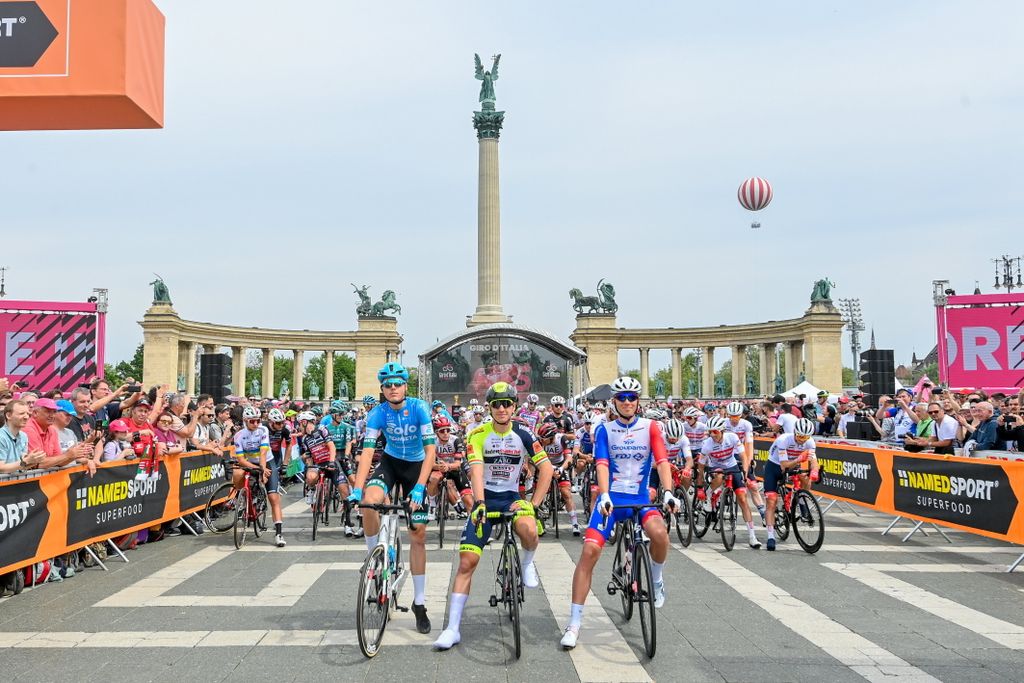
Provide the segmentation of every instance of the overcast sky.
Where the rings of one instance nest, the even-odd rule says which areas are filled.
[[[575,324],[567,293],[572,286],[591,294],[602,277],[615,283],[621,326],[704,326],[800,317],[815,280],[826,275],[836,283],[833,297],[859,297],[881,348],[895,348],[899,361],[929,351],[936,340],[930,281],[947,277],[960,292],[992,288],[994,255],[1020,254],[1024,101],[1024,3],[1012,2],[623,3],[619,2],[396,3],[157,0],[166,17],[166,128],[146,131],[25,132],[0,134],[3,252],[9,298],[82,300],[96,287],[109,287],[108,360],[124,360],[141,340],[139,321],[151,298],[152,272],[163,275],[182,318],[248,326],[323,329],[354,329],[356,299],[349,282],[397,290],[407,359],[458,329],[475,306],[477,141],[470,121],[480,87],[473,77],[473,53],[502,53],[496,100],[507,115],[500,143],[504,304],[515,320],[567,337]],[[757,231],[735,198],[739,182],[752,174],[770,179],[776,193]],[[652,356],[652,371],[668,363],[668,351]],[[632,351],[620,359],[625,368],[639,366]]]

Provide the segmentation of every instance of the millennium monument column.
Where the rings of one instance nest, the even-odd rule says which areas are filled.
[[[475,55],[475,78],[482,81],[479,99],[482,111],[474,111],[473,122],[479,142],[478,200],[478,303],[475,311],[467,320],[468,326],[490,323],[502,323],[511,322],[511,318],[503,312],[501,299],[500,221],[498,144],[505,111],[495,111],[495,97],[493,81],[497,80],[500,55],[493,56],[491,71],[484,71],[479,55]]]

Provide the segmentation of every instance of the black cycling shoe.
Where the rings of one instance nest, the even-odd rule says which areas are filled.
[[[422,634],[430,633],[431,629],[431,624],[426,612],[426,608],[425,605],[412,604],[412,610],[416,619],[416,627],[418,632]]]

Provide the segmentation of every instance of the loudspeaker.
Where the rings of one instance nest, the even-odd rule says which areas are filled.
[[[878,434],[870,423],[866,421],[857,421],[847,423],[846,430],[847,437],[851,439],[864,440],[878,440]]]
[[[859,373],[860,389],[865,395],[865,400],[870,408],[878,408],[878,400],[881,395],[892,395],[895,391],[895,376],[894,351],[886,349],[870,349],[860,354]]]
[[[231,374],[231,360],[227,354],[202,354],[200,364],[200,393],[211,394],[214,398],[215,402],[220,403],[230,394]]]

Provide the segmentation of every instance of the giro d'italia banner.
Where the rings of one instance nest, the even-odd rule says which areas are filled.
[[[568,360],[540,344],[518,337],[506,335],[494,335],[467,340],[444,351],[430,361],[430,385],[432,397],[447,402],[465,405],[474,397],[482,402],[488,387],[495,382],[504,381],[516,387],[521,402],[530,393],[537,393],[542,403],[547,403],[553,395],[567,396],[569,392],[569,373]]]
[[[138,461],[117,461],[101,464],[92,476],[81,466],[25,478],[0,477],[0,574],[80,548],[89,543],[100,541],[175,519],[191,511],[201,510],[224,481],[224,467],[221,458],[212,454],[198,452],[169,456],[160,460],[158,476],[137,479]]]

